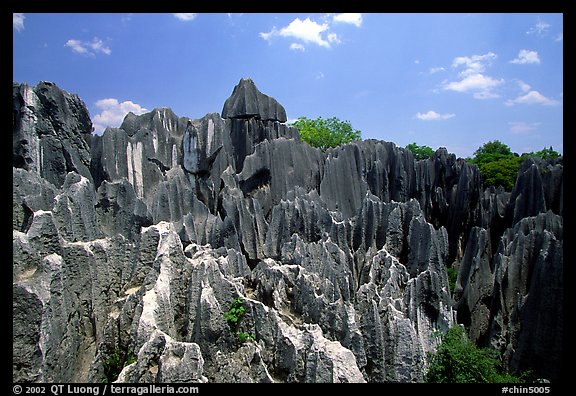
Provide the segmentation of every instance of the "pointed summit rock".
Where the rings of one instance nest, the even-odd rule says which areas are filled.
[[[267,120],[283,122],[287,121],[286,113],[284,107],[278,103],[278,101],[271,97],[260,92],[255,85],[251,78],[246,79],[241,79],[239,83],[234,87],[232,95],[225,102],[222,113],[222,118],[255,118],[263,120]]]

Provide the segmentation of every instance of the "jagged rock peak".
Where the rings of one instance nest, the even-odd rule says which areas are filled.
[[[172,135],[178,136],[182,136],[184,132],[189,119],[185,117],[178,117],[170,107],[162,107],[160,108],[154,108],[152,111],[139,115],[129,112],[125,117],[120,127],[122,129],[130,136],[135,135],[141,128],[158,131],[164,131],[168,132]]]
[[[279,104],[277,100],[260,92],[251,78],[243,78],[234,88],[232,94],[225,102],[222,113],[222,118],[254,118],[273,121],[286,122],[287,118],[285,110],[283,106]]]
[[[61,187],[68,171],[74,171],[92,180],[89,169],[90,163],[90,151],[86,138],[92,132],[92,123],[87,109],[83,101],[75,94],[71,94],[59,88],[52,82],[42,81],[33,87],[25,83],[13,83],[13,147],[12,156],[13,166],[34,172],[57,187]]]

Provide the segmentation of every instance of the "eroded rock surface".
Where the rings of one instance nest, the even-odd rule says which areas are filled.
[[[511,370],[534,369],[538,375],[557,381],[562,353],[563,294],[562,289],[562,161],[524,163],[513,193],[483,188],[478,169],[440,148],[429,160],[415,161],[411,153],[388,142],[370,140],[357,142],[323,152],[300,141],[298,129],[285,125],[286,111],[275,99],[260,92],[250,79],[242,79],[225,102],[221,116],[214,112],[194,121],[164,108],[142,115],[128,114],[119,128],[107,128],[102,136],[89,135],[92,123],[81,100],[46,82],[34,88],[14,83],[13,182],[13,381],[97,382],[116,379],[121,382],[421,382],[441,335],[457,320],[467,326],[473,339],[502,351]],[[244,312],[234,329],[224,316],[238,297],[243,299]],[[459,266],[460,272],[454,297],[448,287],[447,266]],[[110,379],[110,363],[115,357],[122,364]]]

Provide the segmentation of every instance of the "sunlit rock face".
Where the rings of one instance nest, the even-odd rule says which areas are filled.
[[[464,325],[475,342],[499,350],[512,371],[533,370],[537,376],[557,381],[562,361],[563,300],[563,193],[562,161],[527,160],[522,166],[513,192],[483,187],[478,169],[440,148],[430,159],[416,162],[411,153],[389,142],[370,140],[356,142],[323,152],[302,142],[297,129],[286,124],[286,111],[275,99],[260,92],[251,79],[242,79],[225,102],[221,115],[213,112],[197,120],[177,116],[166,107],[141,115],[128,114],[119,128],[107,128],[102,136],[92,135],[89,113],[80,99],[50,83],[13,85],[13,382],[322,382],[422,382],[441,335],[457,322]],[[243,298],[243,312],[234,326],[226,318],[235,299]],[[449,289],[447,267],[460,268],[454,295]],[[113,374],[109,366],[114,358],[120,361]]]

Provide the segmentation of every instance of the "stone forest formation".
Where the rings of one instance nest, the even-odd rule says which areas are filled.
[[[513,191],[483,187],[478,168],[440,148],[427,160],[415,160],[411,152],[385,141],[365,140],[322,151],[301,142],[298,129],[286,124],[286,110],[274,98],[259,91],[251,79],[242,79],[225,102],[222,111],[193,120],[161,107],[142,115],[128,114],[119,128],[107,128],[102,136],[93,134],[90,114],[81,99],[49,82],[13,85],[13,382],[22,382],[324,382],[422,382],[440,338],[451,326],[461,324],[477,345],[498,350],[511,373],[531,370],[536,376],[553,382],[562,380],[563,350],[563,159],[546,160],[531,158],[522,163]],[[227,311],[240,298],[244,310],[233,327],[226,319]],[[459,270],[454,292],[449,287],[447,268]],[[109,377],[112,358],[121,362],[113,379]]]

